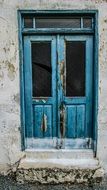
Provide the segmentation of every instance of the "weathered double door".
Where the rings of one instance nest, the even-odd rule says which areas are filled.
[[[93,41],[92,36],[86,35],[43,35],[36,35],[32,36],[24,36],[24,65],[25,107],[25,128],[26,148],[31,148],[91,148],[92,132],[92,91],[93,61]]]

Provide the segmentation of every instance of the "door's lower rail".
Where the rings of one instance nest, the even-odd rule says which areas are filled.
[[[55,137],[51,138],[43,138],[45,139],[39,138],[27,138],[25,139],[26,143],[26,149],[60,149],[62,148],[63,150],[63,147],[57,148],[57,144],[58,140],[60,143],[60,140],[63,140],[64,144],[64,148],[67,149],[92,149],[93,147],[93,140],[90,138],[80,138],[70,139],[64,138],[60,139]]]

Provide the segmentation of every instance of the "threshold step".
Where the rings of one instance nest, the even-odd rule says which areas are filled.
[[[40,159],[55,159],[53,158],[58,159],[81,159],[79,158],[83,159],[81,158],[89,159],[93,159],[93,150],[91,149],[82,150],[81,148],[81,150],[77,149],[73,150],[67,150],[63,149],[59,150],[55,149],[49,149],[51,150],[47,149],[48,150],[40,149],[37,150],[33,149],[26,149],[25,152],[27,158]]]
[[[87,168],[89,169],[94,168],[94,169],[98,167],[99,163],[97,159],[84,159],[86,158],[82,159],[54,159],[56,158],[52,159],[37,159],[29,158],[26,158],[22,159],[20,163],[18,168],[28,169],[32,168],[36,169],[37,168],[58,168],[63,169],[72,168],[76,167],[74,168]]]
[[[87,184],[91,182],[92,183],[101,181],[103,177],[104,173],[102,168],[101,168],[98,160],[94,158],[93,159],[87,158],[78,158],[74,159],[62,158],[54,158],[46,159],[28,158],[26,157],[21,160],[15,174],[16,178],[17,181],[21,183],[28,182],[46,184],[51,184],[70,183],[85,183]]]

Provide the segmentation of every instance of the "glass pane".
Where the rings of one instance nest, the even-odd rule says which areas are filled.
[[[83,27],[86,28],[92,28],[92,18],[84,18],[83,21]]]
[[[66,96],[85,96],[85,42],[75,41],[76,42],[72,41],[73,42],[66,42]]]
[[[51,60],[51,43],[49,42],[33,42],[32,45],[32,69],[33,85],[32,83],[33,89],[33,97],[47,97],[51,96],[51,79],[52,75]]]
[[[53,19],[55,18],[38,18],[40,19],[36,19],[36,27],[39,28],[80,28],[81,26],[80,18],[74,18],[70,19],[72,18],[67,18],[63,19],[59,18]]]
[[[33,28],[33,18],[24,18],[24,27],[27,28]]]

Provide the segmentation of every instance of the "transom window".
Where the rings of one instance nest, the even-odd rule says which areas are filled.
[[[93,27],[93,18],[88,16],[80,17],[74,16],[76,17],[62,17],[64,18],[60,17],[36,17],[30,16],[26,16],[24,17],[23,18],[24,23],[23,27],[26,28],[35,28],[39,29],[44,28],[64,28],[83,29],[81,28],[88,29],[86,28],[92,29]]]

